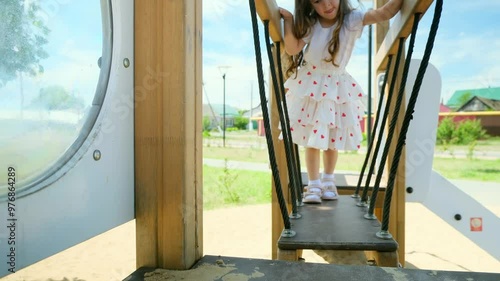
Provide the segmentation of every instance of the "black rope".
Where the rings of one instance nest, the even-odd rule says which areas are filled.
[[[362,182],[365,171],[372,152],[373,146],[375,142],[375,137],[377,133],[377,128],[380,117],[380,114],[382,110],[382,106],[384,102],[384,98],[385,89],[387,82],[392,61],[393,55],[389,55],[385,74],[383,83],[381,88],[378,106],[374,124],[373,129],[372,136],[370,139],[367,151],[357,184],[354,194],[354,198],[359,198],[359,192]],[[372,156],[374,157],[377,155],[375,154]]]
[[[294,215],[297,214],[297,200],[295,192],[296,183],[294,169],[294,161],[291,159],[293,155],[292,152],[287,127],[284,116],[283,111],[281,104],[281,93],[279,85],[277,78],[275,65],[273,55],[271,48],[270,36],[269,31],[269,21],[265,19],[264,23],[265,39],[268,57],[270,65],[270,70],[275,96],[276,103],[279,115],[280,122],[282,130],[282,134],[284,142],[285,149],[286,161],[288,169],[289,183],[291,183],[290,193],[292,197],[292,212]]]
[[[389,207],[386,211],[385,204],[390,206],[393,189],[400,158],[410,122],[413,117],[413,113],[423,79],[429,62],[438,28],[440,20],[442,9],[443,0],[437,0],[435,8],[435,12],[423,58],[418,71],[413,89],[410,98],[404,118],[401,131],[398,140],[395,153],[391,167],[389,179],[384,204],[384,210],[381,231],[388,231],[389,223],[390,209]]]
[[[358,204],[360,206],[366,206],[368,199],[368,190],[370,186],[370,182],[375,169],[376,161],[376,156],[378,155],[381,145],[384,134],[385,128],[387,121],[389,112],[393,97],[396,80],[398,75],[400,62],[405,39],[400,37],[399,41],[399,45],[392,77],[386,105],[383,113],[382,122],[380,126],[380,132],[378,136],[376,145],[375,150],[373,154],[374,156],[371,162],[370,167],[362,194],[360,201]],[[374,192],[378,192],[378,187],[374,185]],[[379,174],[381,173],[379,170]]]
[[[281,48],[280,50],[281,43],[277,41],[276,46],[277,58],[277,62],[279,78],[279,83],[281,92],[282,100],[282,104],[284,111],[284,118],[286,125],[286,131],[289,136],[289,146],[292,151],[287,151],[287,154],[290,153],[292,161],[292,171],[295,176],[295,180],[294,185],[295,185],[298,202],[300,206],[302,203],[302,183],[300,165],[300,160],[298,150],[298,146],[293,144],[293,141],[291,133],[287,102],[286,101],[284,84],[284,80],[282,68],[281,53]]]
[[[266,138],[270,163],[276,191],[284,224],[285,230],[290,230],[291,226],[287,208],[281,185],[279,173],[277,166],[273,143],[271,132],[270,123],[264,84],[262,60],[258,30],[255,2],[254,0],[249,0],[250,9],[251,13],[254,39],[254,44],[256,56],[257,73],[259,85],[260,98]]]
[[[415,39],[419,21],[420,14],[416,13],[414,17],[414,21],[412,31],[412,35],[410,41],[406,59],[402,75],[402,79],[399,90],[393,114],[390,125],[389,130],[381,160],[376,180],[374,189],[371,196],[369,208],[367,216],[369,217],[373,217],[374,209],[379,187],[387,159],[387,158],[394,134],[403,100],[405,87],[408,76],[409,70],[410,65],[414,47]],[[387,208],[390,208],[390,204],[386,204],[384,201],[384,213]],[[389,192],[386,190],[386,194]]]

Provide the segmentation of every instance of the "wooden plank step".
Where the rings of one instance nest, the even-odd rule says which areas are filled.
[[[368,220],[364,218],[367,209],[356,206],[356,200],[347,195],[341,195],[338,200],[330,201],[324,201],[320,204],[306,204],[298,209],[303,218],[292,220],[291,229],[297,233],[294,237],[288,238],[281,237],[278,241],[278,248],[285,250],[312,249],[335,250],[359,250],[385,252],[395,251],[399,248],[397,242],[393,239],[384,240],[376,237],[376,233],[380,230],[380,222],[377,220]]]

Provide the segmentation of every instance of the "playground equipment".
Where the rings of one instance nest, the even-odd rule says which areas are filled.
[[[137,271],[125,280],[144,280],[142,273],[158,267],[172,269],[206,269],[205,264],[226,268],[232,272],[249,276],[258,268],[258,275],[271,280],[302,280],[338,276],[340,280],[377,278],[382,279],[402,275],[416,280],[431,276],[437,280],[462,279],[497,280],[499,275],[482,273],[419,271],[362,266],[349,268],[333,265],[321,265],[222,257],[203,256],[201,124],[201,3],[197,0],[173,1],[113,1],[114,44],[111,79],[108,92],[114,94],[107,97],[104,106],[107,110],[98,123],[102,125],[103,117],[109,117],[116,130],[108,131],[102,126],[93,129],[92,136],[104,142],[92,142],[88,149],[77,153],[73,162],[75,166],[50,186],[18,200],[20,208],[18,226],[24,236],[17,236],[19,242],[17,270],[87,239],[135,217],[137,233]],[[406,0],[406,12],[429,1]],[[400,242],[402,229],[398,225],[398,231],[389,230]],[[9,274],[5,269],[7,263],[1,262],[0,275]],[[125,113],[112,105],[130,105]],[[134,40],[129,31],[132,17],[134,20]],[[117,161],[111,155],[126,154]],[[119,94],[128,95],[124,104]],[[5,211],[6,203],[2,200],[0,208]],[[101,150],[102,158],[97,157],[96,150]],[[169,42],[164,38],[178,38]],[[2,243],[6,237],[2,231]],[[127,66],[125,58],[132,63]],[[132,89],[135,99],[131,99]]]
[[[384,84],[382,88],[374,133],[377,129],[377,122],[382,119],[370,169],[366,175],[365,170],[372,148],[373,142],[369,144],[368,153],[353,196],[361,199],[357,206],[367,206],[367,190],[372,189],[370,204],[365,219],[381,218],[380,203],[376,198],[379,189],[385,194],[382,230],[375,235],[392,241],[372,240],[374,234],[362,227],[377,227],[359,220],[359,210],[351,209],[341,200],[337,203],[323,203],[321,207],[313,206],[302,207],[298,210],[301,186],[297,190],[294,175],[289,169],[295,169],[289,157],[296,154],[292,152],[284,136],[284,149],[277,139],[279,122],[282,128],[287,127],[281,106],[287,108],[280,96],[285,92],[275,86],[271,107],[273,111],[271,118],[265,113],[262,117],[272,124],[265,129],[272,131],[274,139],[267,135],[270,154],[276,151],[282,158],[270,155],[271,166],[276,165],[277,169],[273,170],[273,177],[276,191],[273,197],[273,258],[297,260],[300,256],[301,249],[359,250],[374,251],[379,256],[383,253],[384,257],[378,259],[379,264],[396,266],[398,262],[394,255],[398,248],[398,241],[400,250],[399,261],[404,265],[404,214],[405,192],[409,194],[409,201],[414,201],[416,192],[422,196],[429,196],[429,209],[434,210],[446,221],[453,225],[462,219],[460,231],[470,238],[482,237],[474,241],[497,258],[499,249],[493,245],[494,237],[483,234],[478,235],[474,233],[484,218],[492,229],[499,230],[500,224],[496,216],[460,191],[448,182],[443,182],[435,172],[431,173],[441,84],[438,71],[431,65],[431,74],[425,74],[439,18],[440,0],[436,5],[435,18],[423,61],[411,60],[412,51],[419,19],[431,2],[420,1],[413,6],[415,13],[410,44],[400,86],[395,86],[401,54],[404,32],[398,36],[393,32],[386,37],[384,44],[394,46],[396,39],[392,44],[389,39],[397,37],[400,45],[396,59],[396,70],[390,70],[393,55],[389,52]],[[271,69],[282,69],[280,62],[280,47],[282,40],[278,13],[270,12],[277,8],[274,1],[256,1],[256,9],[263,22]],[[461,214],[452,215],[443,204],[438,204],[436,199],[446,187],[453,194],[457,194],[464,209],[473,208],[474,215],[470,218],[471,229],[468,220],[463,220]],[[398,142],[391,144],[401,105],[405,87],[412,90],[412,95],[408,97],[406,114],[398,129],[400,132]],[[391,195],[394,191],[395,195],[396,223],[391,224],[392,231],[388,232],[391,206]],[[346,184],[347,178],[354,175],[337,175],[338,185],[348,194],[353,185]],[[387,186],[387,190],[380,186],[386,159],[390,170]],[[392,73],[392,78],[386,104],[382,104],[387,77]],[[384,70],[380,62],[386,60],[383,49],[376,54],[378,71]],[[393,113],[387,138],[381,137],[390,111]],[[370,181],[376,163],[380,165],[375,183]],[[281,75],[277,81],[277,75],[271,72],[272,80],[275,85],[284,83]],[[261,68],[258,38],[256,38],[257,65]],[[363,177],[367,177],[362,196],[359,192]],[[439,192],[431,193],[431,179],[433,183],[440,182],[439,186],[433,186]],[[421,91],[425,93],[417,104],[418,91],[422,87]],[[292,186],[288,190],[281,188],[282,181]],[[399,88],[399,94],[393,97],[394,86]],[[406,154],[402,151],[406,141],[408,149]],[[384,153],[380,154],[378,149],[384,145]],[[282,173],[277,172],[288,170],[288,178]],[[403,167],[397,170],[401,158]],[[309,217],[307,222],[300,220],[305,216]],[[270,44],[268,37],[273,38],[274,44]],[[396,105],[391,105],[392,99],[396,99]],[[417,120],[409,127],[411,119]],[[389,252],[393,253],[391,258],[387,258]],[[283,159],[283,154],[287,156],[286,163]],[[405,181],[405,172],[410,176]],[[367,253],[371,258],[375,258],[372,253]],[[254,19],[254,33],[257,28]],[[399,185],[400,192],[393,185]],[[292,210],[289,216],[287,207]],[[394,155],[388,157],[390,150]],[[392,239],[395,232],[396,241]],[[493,235],[496,231],[488,233]]]
[[[399,197],[395,183],[399,185],[404,184],[404,178],[399,170],[398,182],[396,182],[399,161],[403,153],[403,148],[409,123],[412,117],[413,110],[428,62],[437,30],[441,11],[442,2],[438,0],[434,19],[425,54],[417,75],[417,79],[403,121],[399,121],[404,92],[419,20],[421,15],[429,7],[431,0],[424,4],[422,2],[412,3],[412,13],[406,14],[402,24],[395,28],[400,34],[394,38],[388,38],[389,49],[378,52],[376,65],[377,72],[383,70],[382,62],[388,59],[385,77],[389,76],[390,66],[394,68],[386,105],[381,123],[379,136],[365,186],[359,203],[353,206],[367,206],[368,199],[367,194],[370,187],[370,179],[374,169],[375,158],[381,145],[383,129],[389,117],[391,122],[377,176],[372,192],[368,212],[364,218],[376,221],[375,207],[386,160],[392,159],[384,203],[384,209],[381,230],[377,233],[378,239],[373,239],[373,234],[362,226],[377,227],[375,222],[363,221],[363,216],[348,221],[360,221],[359,225],[349,225],[350,229],[342,233],[337,226],[342,225],[341,216],[334,216],[338,221],[326,218],[332,216],[323,212],[313,213],[310,217],[320,217],[325,214],[325,219],[321,223],[315,222],[322,227],[307,226],[299,229],[309,234],[302,234],[301,238],[294,239],[295,232],[291,230],[285,200],[277,173],[273,170],[274,180],[285,229],[278,240],[277,259],[297,259],[300,254],[297,250],[304,249],[355,250],[374,251],[378,263],[382,265],[398,266],[397,252],[398,246],[389,231],[389,217],[393,192],[395,192],[397,210],[404,210],[403,206],[399,206],[404,200],[404,195]],[[269,37],[273,37],[276,45],[274,57],[281,58],[280,50],[281,33],[275,31],[280,27],[279,18],[268,17],[275,4],[268,2],[261,2],[260,15],[264,22],[268,50],[270,49]],[[409,34],[402,32],[413,24],[411,40],[406,60],[400,82],[396,85],[404,41]],[[401,243],[404,233],[404,211],[403,211],[396,223],[395,233]],[[366,161],[354,194],[354,198],[359,198],[360,186],[367,161]],[[280,166],[272,157],[272,142],[268,136],[271,166]],[[391,65],[396,42],[400,41],[395,64]],[[257,64],[259,68],[260,53],[258,39],[256,39],[256,48]],[[392,140],[398,123],[399,138],[393,144]],[[281,107],[280,94],[276,94],[275,106]],[[294,188],[291,188],[291,206],[295,205]],[[273,55],[268,51],[271,69],[274,69]],[[283,84],[283,80],[278,81],[273,74],[273,85]],[[274,22],[274,32],[270,35],[269,21]],[[339,212],[341,204],[334,201],[333,206]],[[367,158],[371,156],[372,143],[370,143]],[[286,128],[282,118],[280,117],[281,127]],[[351,214],[357,211],[351,209],[344,212]],[[269,117],[263,114],[265,122],[269,122]],[[395,87],[398,91],[398,95],[393,97]],[[254,33],[257,34],[255,20],[254,18]],[[301,221],[297,220],[294,225],[302,225]],[[285,147],[286,154],[291,155],[289,149]],[[400,258],[404,264],[404,255],[400,255]],[[279,88],[275,86],[275,92],[280,92]],[[281,64],[276,67],[281,71]],[[395,105],[390,104],[395,98]],[[341,197],[339,202],[347,199]],[[383,90],[387,82],[385,78]],[[259,81],[264,80],[259,75]],[[288,169],[294,169],[289,164]],[[320,243],[310,243],[316,240]],[[286,166],[279,167],[287,170]],[[380,53],[385,54],[380,58]]]

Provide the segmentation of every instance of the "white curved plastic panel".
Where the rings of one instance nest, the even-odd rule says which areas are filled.
[[[410,125],[407,132],[406,143],[406,187],[411,187],[414,192],[406,194],[406,202],[422,202],[427,195],[430,185],[430,181],[432,169],[438,121],[439,107],[441,96],[441,87],[442,83],[440,74],[436,67],[429,63],[423,79],[419,94]],[[406,85],[406,98],[408,103],[421,60],[411,60],[408,78]]]
[[[113,43],[111,67],[105,98],[96,122],[84,143],[67,164],[71,169],[60,169],[57,180],[49,185],[14,201],[1,201],[0,206],[0,277],[7,275],[95,236],[134,218],[134,180],[133,133],[133,0],[111,0],[112,8]],[[100,160],[94,160],[94,154],[100,151]],[[128,59],[130,63],[129,67],[124,67],[124,59]],[[14,211],[14,216],[10,218],[11,211]]]

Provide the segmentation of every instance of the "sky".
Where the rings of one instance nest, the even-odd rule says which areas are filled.
[[[445,104],[456,90],[470,89],[500,86],[500,14],[500,0],[454,0],[445,2],[439,30],[430,62],[440,71],[442,82],[441,97]],[[248,0],[200,0],[203,7],[203,79],[204,103],[222,104],[224,93],[223,89],[224,83],[222,76],[226,73],[226,103],[239,109],[247,110],[258,105],[260,101],[258,86],[252,26]],[[30,80],[24,79],[25,106],[37,95],[40,88],[54,84],[60,84],[76,94],[81,96],[90,104],[94,94],[99,72],[96,61],[100,57],[102,38],[99,5],[99,0],[85,1],[65,1],[41,1],[46,23],[51,30],[49,42],[46,47],[51,56],[43,62],[45,73]],[[347,69],[367,92],[368,29],[366,26],[362,36],[358,41]],[[19,108],[19,81],[13,81],[0,89],[0,108]],[[434,9],[433,4],[420,22],[414,58],[421,58],[427,38]],[[263,55],[264,77],[268,81],[268,65],[263,36],[263,25],[259,23],[260,38]],[[276,0],[277,4],[293,11],[293,0]],[[372,1],[361,1],[362,9],[371,8]],[[59,5],[48,5],[55,2]]]
[[[500,0],[454,0],[444,2],[443,11],[438,32],[430,62],[440,71],[442,81],[441,98],[445,104],[456,90],[494,87],[500,87],[500,5]],[[223,104],[223,82],[222,73],[226,72],[226,103],[240,109],[248,109],[259,104],[259,96],[253,34],[248,0],[204,0],[203,5],[203,63],[204,103]],[[358,41],[347,69],[363,87],[367,92],[368,34],[368,27],[365,27],[362,37]],[[413,58],[422,58],[430,27],[435,5],[433,4],[422,19],[419,26]],[[264,70],[264,78],[268,79],[268,65],[265,47],[262,46]],[[276,0],[277,4],[293,11],[293,0]],[[362,1],[362,9],[372,8],[372,1]],[[265,40],[262,33],[263,25],[259,23],[260,39],[261,43]]]

